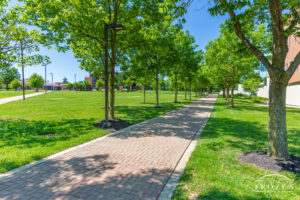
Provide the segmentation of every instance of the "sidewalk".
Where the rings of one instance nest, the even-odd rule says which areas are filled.
[[[23,95],[19,96],[18,96],[6,98],[0,99],[0,104],[4,104],[9,102],[21,100],[23,99]],[[40,92],[36,93],[25,95],[25,98],[27,98],[39,95],[44,94],[44,92]]]
[[[130,200],[139,199],[157,199],[192,139],[207,119],[216,100],[217,95],[211,95],[193,103],[159,117],[151,119],[103,137],[47,158],[38,164],[24,169],[5,177],[0,178],[0,199],[5,199],[9,200],[14,199],[30,200],[55,199],[81,199],[85,200],[92,199],[102,199],[109,200],[126,199]]]

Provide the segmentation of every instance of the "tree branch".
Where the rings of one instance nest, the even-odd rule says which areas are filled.
[[[299,67],[300,63],[300,52],[298,52],[297,56],[295,58],[291,63],[290,67],[287,69],[288,76],[289,80],[293,75],[297,68]]]
[[[300,23],[300,18],[298,13],[296,9],[295,8],[291,8],[291,12],[293,16],[293,21],[292,19],[290,26],[285,30],[288,31],[289,31],[293,29],[296,25]]]
[[[242,29],[241,25],[239,21],[234,21],[234,28],[237,35],[249,50],[261,61],[268,70],[269,72],[272,68],[272,66],[268,60],[261,51],[257,48],[247,39],[242,31]],[[229,10],[228,12],[232,20],[236,20],[236,16],[234,12],[235,11]]]

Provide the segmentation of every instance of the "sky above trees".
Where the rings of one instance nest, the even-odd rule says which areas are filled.
[[[217,37],[219,33],[219,24],[227,18],[227,16],[217,16],[215,17],[211,16],[207,10],[208,9],[208,5],[207,1],[195,0],[191,4],[188,8],[185,16],[186,22],[183,26],[184,30],[187,30],[195,37],[196,43],[199,47],[197,48],[204,50],[209,41]],[[71,51],[64,53],[59,53],[53,48],[49,50],[47,48],[41,47],[40,52],[41,55],[48,55],[50,58],[52,63],[47,67],[48,74],[47,76],[49,81],[49,73],[55,73],[53,78],[55,82],[62,82],[62,80],[65,76],[69,82],[74,82],[74,74],[77,74],[77,81],[84,80],[84,76],[88,76],[88,72],[85,71],[78,68],[79,64],[74,57]],[[31,66],[26,68],[25,73],[25,78],[29,78],[34,72],[44,77],[44,67],[38,66]],[[17,0],[11,0],[10,6],[11,5],[17,4]],[[20,68],[17,69],[21,70]]]

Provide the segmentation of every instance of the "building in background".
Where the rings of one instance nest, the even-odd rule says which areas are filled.
[[[286,103],[287,105],[291,105],[300,106],[300,67],[299,65],[291,79],[290,79],[288,87],[287,86]],[[288,46],[289,50],[286,58],[285,65],[285,69],[287,70],[291,63],[299,52],[300,52],[300,39],[293,35],[288,38]],[[259,96],[268,98],[269,96],[269,86],[270,80],[268,76],[267,79],[267,85],[262,88],[260,88],[257,94]]]
[[[85,80],[88,80],[90,85],[92,89],[95,89],[96,87],[96,81],[100,79],[99,77],[92,77],[94,76],[90,73],[88,77],[85,77]]]

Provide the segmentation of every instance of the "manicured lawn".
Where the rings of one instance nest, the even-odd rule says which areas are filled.
[[[0,172],[4,172],[50,155],[65,149],[107,134],[107,131],[95,128],[94,125],[97,121],[104,119],[104,92],[72,92],[67,91],[63,92],[54,92],[30,98],[25,101],[18,101],[0,105]],[[183,93],[180,93],[179,100],[182,102],[177,104],[171,103],[175,100],[172,92],[160,92],[160,99],[162,108],[152,108],[155,104],[155,97],[154,92],[147,92],[147,100],[148,104],[142,104],[143,98],[141,90],[134,92],[116,92],[116,117],[127,120],[131,123],[137,123],[160,115],[189,103],[189,101],[184,101]],[[193,97],[194,100],[200,97]]]
[[[248,97],[244,96],[236,100],[236,108],[232,109],[227,109],[228,105],[223,98],[219,97],[209,120],[188,163],[184,173],[173,195],[173,199],[179,200],[190,199],[229,200],[236,200],[241,199],[245,200],[270,199],[283,199],[281,200],[291,199],[300,200],[300,174],[296,175],[288,172],[280,172],[279,174],[284,175],[291,180],[269,177],[258,181],[258,179],[268,174],[275,174],[276,172],[261,169],[257,167],[238,163],[239,153],[256,150],[267,150],[267,146],[268,108],[254,105]],[[300,156],[300,109],[287,108],[287,119],[289,147],[289,152],[294,155]],[[278,190],[274,189],[257,191],[255,186],[267,185],[271,185],[273,182],[275,186],[289,185],[295,188],[284,190],[285,189]]]
[[[5,90],[0,90],[0,99],[5,98],[17,96],[21,96],[23,94],[22,91],[18,91],[10,90],[9,91]],[[31,94],[36,92],[34,91],[26,91],[25,95],[26,94]]]

